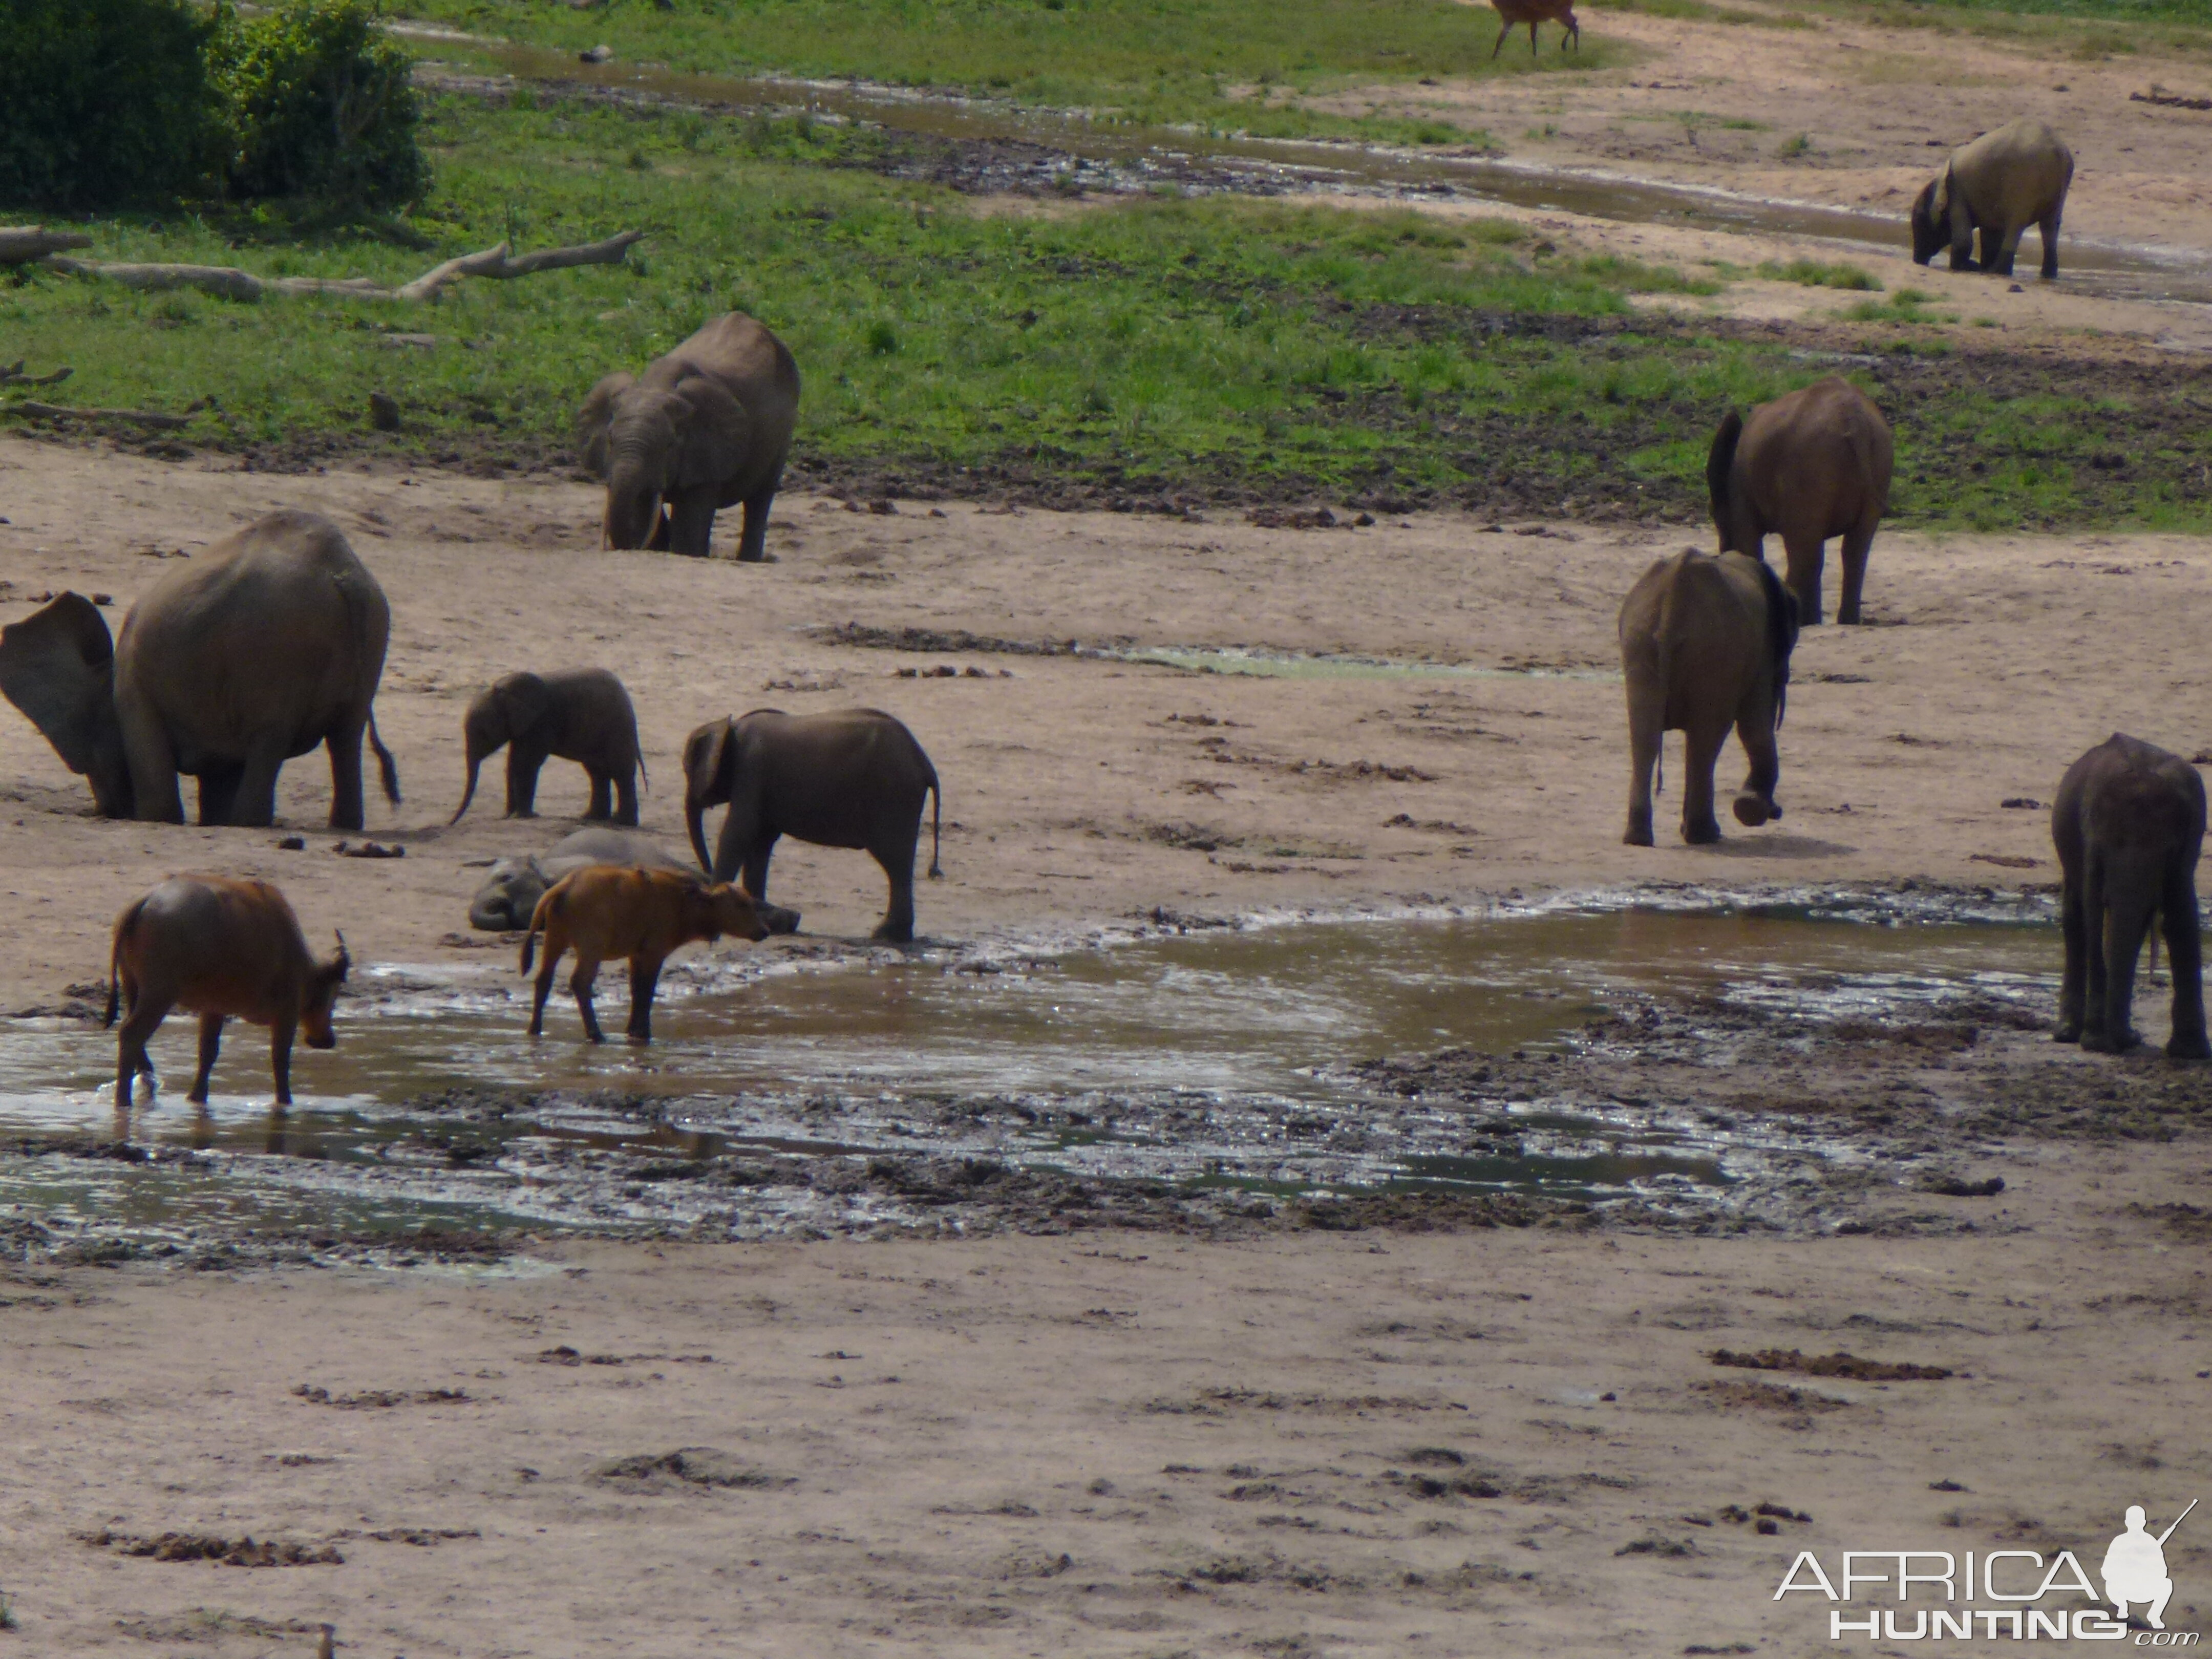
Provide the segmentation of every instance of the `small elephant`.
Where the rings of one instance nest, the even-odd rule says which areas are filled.
[[[1846,625],[1860,623],[1863,587],[1873,538],[1887,507],[1893,465],[1892,431],[1878,408],[1861,391],[1832,375],[1753,409],[1747,420],[1731,409],[1723,417],[1710,449],[1706,479],[1721,550],[1763,558],[1765,536],[1778,532],[1784,539],[1790,587],[1796,592],[1801,625],[1817,625],[1822,619],[1821,584],[1826,540],[1840,535],[1843,572],[1837,621]]]
[[[1753,828],[1783,817],[1773,795],[1779,775],[1776,737],[1785,710],[1790,659],[1797,638],[1796,600],[1765,562],[1735,551],[1710,556],[1692,550],[1659,560],[1639,579],[1624,603],[1619,618],[1632,743],[1632,787],[1625,843],[1652,846],[1652,780],[1666,730],[1682,729],[1687,739],[1682,834],[1688,843],[1710,843],[1722,838],[1713,810],[1715,765],[1730,726],[1734,725],[1752,764],[1749,775],[1732,806],[1738,821]]]
[[[733,312],[717,319],[647,367],[641,378],[618,372],[602,379],[588,394],[576,424],[583,465],[606,483],[604,544],[619,550],[648,548],[705,558],[717,509],[743,502],[744,520],[738,559],[763,561],[767,520],[791,442],[801,386],[792,355],[773,333],[749,316]]]
[[[131,608],[116,640],[92,601],[70,592],[0,632],[0,691],[40,729],[72,772],[88,776],[101,817],[180,823],[185,820],[178,775],[196,777],[200,824],[267,826],[273,821],[278,775],[284,762],[326,745],[333,781],[329,827],[359,831],[365,824],[361,754],[364,732],[376,756],[386,799],[399,803],[398,770],[375,729],[373,709],[389,636],[389,608],[383,592],[332,522],[313,513],[276,511],[219,541],[155,583]]]
[[[519,931],[526,927],[539,898],[549,887],[574,870],[595,865],[662,870],[696,877],[696,866],[662,849],[645,833],[633,830],[598,827],[580,830],[562,839],[545,853],[498,860],[470,903],[469,917],[471,927],[481,931]],[[755,908],[773,934],[793,934],[800,925],[800,912],[761,902]]]
[[[2030,224],[2039,226],[2043,252],[2040,277],[2053,280],[2058,274],[2057,241],[2064,204],[2074,170],[2074,156],[2051,128],[2039,119],[2022,118],[1983,135],[1952,154],[1940,175],[1922,188],[1911,210],[1914,261],[1926,266],[1947,243],[1953,270],[1980,270],[2010,277],[2021,239]],[[1975,230],[1980,233],[1980,258],[1972,257]]]
[[[769,709],[708,721],[692,732],[685,744],[686,821],[701,866],[720,882],[742,872],[744,887],[757,899],[764,898],[774,844],[785,834],[817,845],[867,850],[882,867],[890,885],[887,911],[872,936],[882,941],[908,943],[914,935],[913,871],[924,798],[933,796],[932,878],[938,878],[941,793],[933,764],[907,726],[887,713],[865,708],[797,716]],[[728,803],[714,856],[709,860],[702,822],[706,808]]]
[[[2154,916],[2162,916],[2172,987],[2169,1057],[2212,1059],[2206,1030],[2195,874],[2206,826],[2206,793],[2196,767],[2166,750],[2118,732],[2073,763],[2062,781],[2053,808],[2052,833],[2062,871],[2062,923],[2066,952],[2057,1040],[2100,1052],[2124,1052],[2141,1041],[2130,1021],[2136,960]]]
[[[574,761],[584,766],[591,782],[591,799],[584,820],[637,824],[636,779],[644,770],[631,699],[617,678],[605,670],[592,669],[545,674],[518,672],[501,678],[473,699],[464,719],[468,779],[463,799],[449,823],[457,823],[471,804],[482,762],[502,745],[507,746],[506,816],[534,817],[534,796],[540,769],[549,757]]]

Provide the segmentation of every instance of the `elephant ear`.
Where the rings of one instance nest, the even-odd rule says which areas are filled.
[[[725,718],[708,722],[696,729],[686,740],[682,757],[686,782],[685,813],[690,836],[702,868],[713,874],[713,863],[706,847],[702,818],[707,807],[729,801],[732,793],[734,755],[732,721]]]
[[[750,444],[752,421],[746,410],[717,380],[696,375],[680,383],[676,393],[689,410],[688,416],[678,417],[679,450],[672,483],[678,487],[701,487],[730,478],[742,469]]]
[[[505,677],[492,687],[492,697],[504,715],[510,739],[521,738],[533,730],[551,714],[553,699],[550,689],[539,676],[525,671]]]
[[[0,630],[0,691],[40,731],[73,773],[91,773],[118,729],[112,696],[113,641],[106,622],[90,600],[68,591],[32,615]]]
[[[608,433],[614,404],[622,393],[635,384],[635,376],[619,372],[605,376],[588,393],[576,420],[575,433],[582,466],[604,480],[609,467]]]

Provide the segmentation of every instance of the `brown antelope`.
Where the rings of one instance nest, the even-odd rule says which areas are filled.
[[[1491,0],[1502,20],[1501,31],[1493,47],[1493,61],[1512,28],[1524,22],[1529,29],[1532,58],[1537,54],[1537,26],[1541,21],[1560,22],[1566,33],[1562,36],[1562,51],[1571,40],[1577,52],[1579,48],[1579,26],[1573,11],[1572,0]]]

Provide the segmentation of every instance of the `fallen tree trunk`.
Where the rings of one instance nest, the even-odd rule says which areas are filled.
[[[40,226],[0,227],[0,266],[22,264],[71,249],[91,246],[93,238],[82,233],[63,231],[51,232]]]
[[[397,287],[386,287],[370,278],[260,277],[234,268],[175,264],[102,263],[53,256],[43,260],[46,267],[67,274],[117,282],[133,289],[154,291],[186,287],[234,300],[254,301],[272,295],[325,295],[413,302],[437,300],[447,287],[466,277],[507,280],[545,270],[592,264],[617,264],[647,233],[631,230],[593,244],[546,249],[513,258],[509,243],[444,262],[416,279]]]
[[[191,413],[179,415],[153,411],[60,406],[27,400],[14,402],[0,402],[0,415],[22,414],[51,419],[106,419],[127,421],[159,429],[178,429],[191,424]]]
[[[0,368],[0,386],[15,385],[33,386],[46,386],[57,384],[70,378],[74,369],[66,366],[39,377],[23,373],[27,360],[19,359],[14,364]]]

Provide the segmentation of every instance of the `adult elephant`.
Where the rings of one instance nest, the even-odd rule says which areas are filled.
[[[613,549],[649,548],[705,557],[717,509],[742,502],[744,520],[738,558],[750,562],[763,560],[767,519],[791,443],[801,386],[792,355],[773,333],[750,316],[733,312],[717,319],[649,366],[640,378],[619,372],[600,380],[586,398],[576,428],[584,465],[606,483],[604,543]]]
[[[543,854],[500,859],[493,864],[484,882],[471,899],[469,913],[471,927],[486,931],[519,931],[527,927],[538,902],[548,887],[577,869],[599,866],[662,870],[697,878],[695,866],[661,848],[647,834],[634,830],[592,826],[574,831]],[[756,911],[772,933],[795,933],[801,920],[799,912],[756,901]]]
[[[1850,383],[1832,375],[1753,409],[1747,419],[1732,409],[1723,416],[1709,451],[1707,474],[1710,500],[1721,550],[1763,559],[1765,536],[1779,532],[1784,544],[1789,585],[1796,595],[1800,623],[1816,626],[1822,619],[1821,580],[1826,540],[1840,536],[1843,574],[1837,618],[1845,625],[1860,623],[1863,588],[1872,540],[1887,507],[1894,450],[1890,427],[1873,402]]]
[[[2052,832],[2062,871],[2062,921],[2065,953],[2057,1040],[2105,1052],[2124,1051],[2142,1041],[2130,1024],[2135,962],[2154,918],[2162,916],[2169,951],[2172,996],[2168,1056],[2211,1059],[2203,999],[2196,874],[2207,821],[2206,790],[2196,767],[2172,753],[2125,734],[2117,733],[2076,760],[2062,780],[2052,811]]]
[[[1626,596],[1619,617],[1632,744],[1632,785],[1625,843],[1653,845],[1652,781],[1666,730],[1684,730],[1686,750],[1682,836],[1693,845],[1722,838],[1713,809],[1715,766],[1730,726],[1735,726],[1751,763],[1749,775],[1732,806],[1738,821],[1753,828],[1783,817],[1774,795],[1779,772],[1776,736],[1785,710],[1790,658],[1797,637],[1796,600],[1765,562],[1735,551],[1712,555],[1688,551],[1656,562]]]
[[[309,512],[280,510],[220,541],[154,585],[132,607],[116,641],[94,604],[70,592],[0,632],[0,691],[40,729],[71,770],[88,777],[101,816],[181,823],[180,773],[198,779],[199,823],[263,826],[273,821],[276,781],[283,762],[326,744],[333,781],[330,828],[356,830],[365,827],[361,765],[364,731],[376,752],[386,799],[400,801],[396,766],[376,732],[372,711],[389,636],[389,608],[381,589],[331,521]]]
[[[2052,129],[2042,121],[2024,118],[1983,135],[1952,154],[1941,173],[1919,191],[1911,212],[1914,262],[1925,266],[1947,243],[1953,270],[1978,269],[2009,277],[2021,236],[2031,223],[2040,229],[2043,254],[2040,276],[2048,280],[2057,276],[2057,237],[2075,164],[2070,151]],[[1980,258],[1973,258],[1973,236],[1980,231]]]
[[[450,823],[458,823],[472,801],[482,762],[503,745],[508,749],[505,811],[507,817],[532,817],[538,774],[549,757],[574,761],[585,768],[592,792],[585,819],[635,826],[638,820],[636,784],[643,766],[633,703],[617,676],[602,668],[545,673],[520,672],[504,677],[477,696],[465,713],[464,725],[467,777],[464,796]]]
[[[873,938],[902,944],[914,938],[913,872],[924,798],[933,795],[932,879],[942,875],[938,859],[941,795],[933,766],[909,730],[888,713],[864,708],[799,716],[767,709],[710,721],[694,730],[685,744],[686,817],[692,845],[702,867],[720,882],[743,874],[743,886],[757,900],[764,899],[773,847],[784,834],[817,845],[866,850],[882,867],[889,883],[889,903]],[[702,817],[708,806],[728,804],[714,855],[708,855]]]

